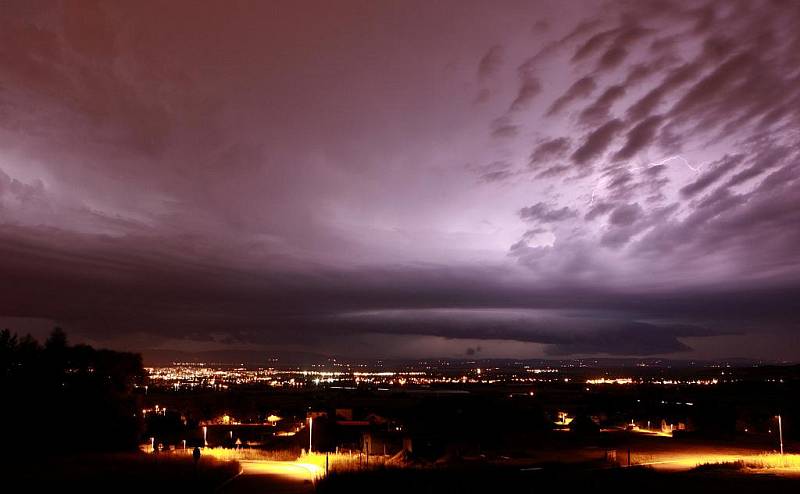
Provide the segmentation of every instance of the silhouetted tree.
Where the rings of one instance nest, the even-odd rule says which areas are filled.
[[[48,451],[71,450],[123,449],[135,447],[141,426],[140,409],[133,391],[135,385],[145,379],[140,355],[135,354],[95,349],[86,345],[70,346],[63,330],[57,327],[42,346],[29,335],[21,338],[7,329],[0,332],[0,390],[5,405],[0,408],[0,420],[8,426],[9,435],[5,439],[19,449],[46,446]]]

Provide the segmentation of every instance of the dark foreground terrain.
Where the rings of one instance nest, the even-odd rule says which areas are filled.
[[[235,462],[224,462],[202,457],[196,468],[190,457],[178,457],[170,455],[152,455],[141,453],[110,453],[106,454],[84,454],[72,456],[40,457],[28,455],[21,457],[5,459],[0,470],[3,480],[2,493],[59,493],[63,492],[98,493],[150,493],[171,492],[214,493],[220,486],[239,472],[239,465]]]
[[[432,494],[447,493],[479,494],[491,493],[596,492],[665,493],[675,494],[681,492],[726,493],[797,492],[800,487],[800,477],[747,473],[727,466],[700,468],[687,472],[663,472],[644,467],[587,469],[554,466],[535,470],[526,470],[499,468],[458,468],[413,470],[387,469],[368,472],[332,474],[318,483],[317,490],[320,494],[397,493]]]

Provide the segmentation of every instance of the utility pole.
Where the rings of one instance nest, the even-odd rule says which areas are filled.
[[[782,421],[780,413],[777,417],[778,419],[779,432],[780,452],[782,458],[784,454],[783,440],[782,431]]]

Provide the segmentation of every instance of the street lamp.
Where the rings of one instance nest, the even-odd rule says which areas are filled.
[[[313,417],[309,417],[309,448],[308,450],[310,454],[312,450],[312,443],[313,423]]]

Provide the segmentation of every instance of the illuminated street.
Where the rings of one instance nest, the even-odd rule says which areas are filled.
[[[258,460],[254,461],[241,461],[242,473],[224,486],[221,492],[232,493],[246,492],[251,493],[263,492],[276,493],[303,493],[314,492],[314,480],[321,472],[320,468],[310,464],[285,461],[273,461]]]

